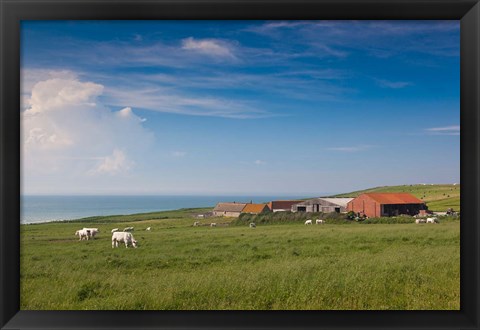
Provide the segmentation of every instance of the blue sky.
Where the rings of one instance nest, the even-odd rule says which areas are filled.
[[[383,185],[458,182],[460,177],[459,21],[50,21],[25,21],[21,27],[22,129],[22,189],[25,194],[175,194],[317,195],[349,191]]]

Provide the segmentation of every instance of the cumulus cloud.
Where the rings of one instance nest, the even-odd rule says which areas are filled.
[[[232,46],[223,41],[215,39],[195,39],[190,37],[182,40],[182,49],[199,53],[207,55],[214,57],[236,59],[236,57],[233,53],[233,49]]]
[[[55,78],[37,83],[34,87],[30,101],[31,107],[25,112],[29,115],[37,113],[61,110],[74,107],[95,107],[95,98],[102,93],[104,86],[89,82],[84,83],[77,81],[79,80]]]
[[[76,73],[69,70],[58,70],[36,69],[21,69],[21,109],[25,110],[31,107],[31,95],[33,87],[39,82],[57,78],[64,79],[69,79],[73,80],[78,78],[78,75]]]
[[[118,149],[114,149],[112,155],[104,157],[97,167],[90,171],[89,170],[89,174],[93,175],[100,174],[107,174],[114,175],[120,173],[125,172],[129,170],[133,164],[133,162],[128,160],[124,152]]]
[[[138,120],[141,122],[145,122],[146,120],[146,118],[141,118],[136,116],[133,112],[131,108],[132,107],[126,107],[117,112],[116,115],[121,118],[127,119]]]
[[[57,172],[59,180],[63,177],[98,175],[106,174],[113,175],[127,172],[134,167],[135,159],[140,158],[151,145],[154,135],[142,126],[144,120],[135,114],[131,108],[127,107],[115,112],[99,103],[99,97],[105,88],[101,85],[91,82],[83,82],[72,76],[59,77],[52,77],[38,82],[32,86],[31,95],[28,101],[29,106],[22,114],[22,164],[28,179],[36,175]]]

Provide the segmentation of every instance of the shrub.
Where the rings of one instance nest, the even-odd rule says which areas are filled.
[[[251,222],[258,224],[270,224],[293,223],[303,223],[305,220],[310,219],[314,221],[317,219],[329,220],[327,222],[340,224],[344,223],[348,223],[352,222],[348,219],[346,214],[334,212],[330,213],[314,212],[292,212],[288,211],[286,212],[279,212],[265,213],[256,215],[252,214],[241,214],[238,219],[231,222],[231,225],[247,225]]]
[[[412,223],[416,222],[414,217],[407,216],[403,216],[401,217],[384,217],[372,218],[368,218],[361,222],[363,224],[397,224]]]
[[[355,212],[351,211],[349,211],[346,216],[348,218],[346,219],[354,220],[356,216]]]

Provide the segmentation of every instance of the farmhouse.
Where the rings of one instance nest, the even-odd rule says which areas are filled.
[[[249,203],[248,202],[242,211],[242,213],[258,214],[268,212],[270,212],[270,210],[267,204],[257,204]]]
[[[286,211],[291,211],[292,204],[293,205],[303,201],[300,200],[281,200],[277,201],[272,201],[268,203],[268,205],[269,209],[273,212]]]
[[[213,215],[216,216],[234,217],[238,217],[247,204],[245,203],[228,202],[226,203],[218,203],[213,210]]]
[[[293,212],[315,212],[332,213],[330,212],[345,213],[346,211],[348,202],[354,199],[352,198],[313,198],[315,199],[310,199],[303,202],[292,205],[291,210]]]
[[[350,201],[347,205],[347,211],[354,211],[356,214],[365,215],[369,217],[390,216],[394,216],[402,214],[414,215],[418,214],[422,210],[428,209],[423,201],[408,193],[365,193]]]

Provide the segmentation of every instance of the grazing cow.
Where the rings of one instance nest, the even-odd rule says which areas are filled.
[[[252,223],[249,224],[249,227],[252,228],[256,228],[256,224],[252,222]]]
[[[114,232],[112,235],[112,248],[117,247],[119,242],[121,243],[125,243],[126,249],[130,245],[131,245],[135,248],[137,248],[137,242],[134,238],[132,234],[129,232]]]
[[[199,221],[195,221],[193,225],[194,226],[199,226],[200,224],[200,222]]]
[[[426,220],[424,219],[416,219],[415,222],[416,224],[425,223],[426,223]]]
[[[79,236],[79,240],[89,240],[89,239],[91,236],[90,230],[82,229],[81,230],[77,230],[75,233],[76,236]]]
[[[323,224],[326,222],[324,220],[320,219],[316,219],[316,223],[317,225],[319,224]]]
[[[111,230],[111,233],[118,232],[119,230],[119,228],[115,228]]]
[[[150,231],[151,229],[151,227],[148,227],[147,226],[146,231]]]
[[[127,232],[129,232],[134,231],[134,227],[127,227],[122,231]]]
[[[83,230],[85,230],[90,231],[92,239],[93,238],[95,238],[96,234],[99,233],[99,229],[97,228],[83,228]]]
[[[305,225],[312,225],[312,220],[308,219],[310,220],[306,220],[305,222]]]
[[[211,227],[215,227],[218,225],[215,223],[211,223],[210,225]]]
[[[436,223],[437,222],[437,218],[427,218],[426,221],[426,223]]]

